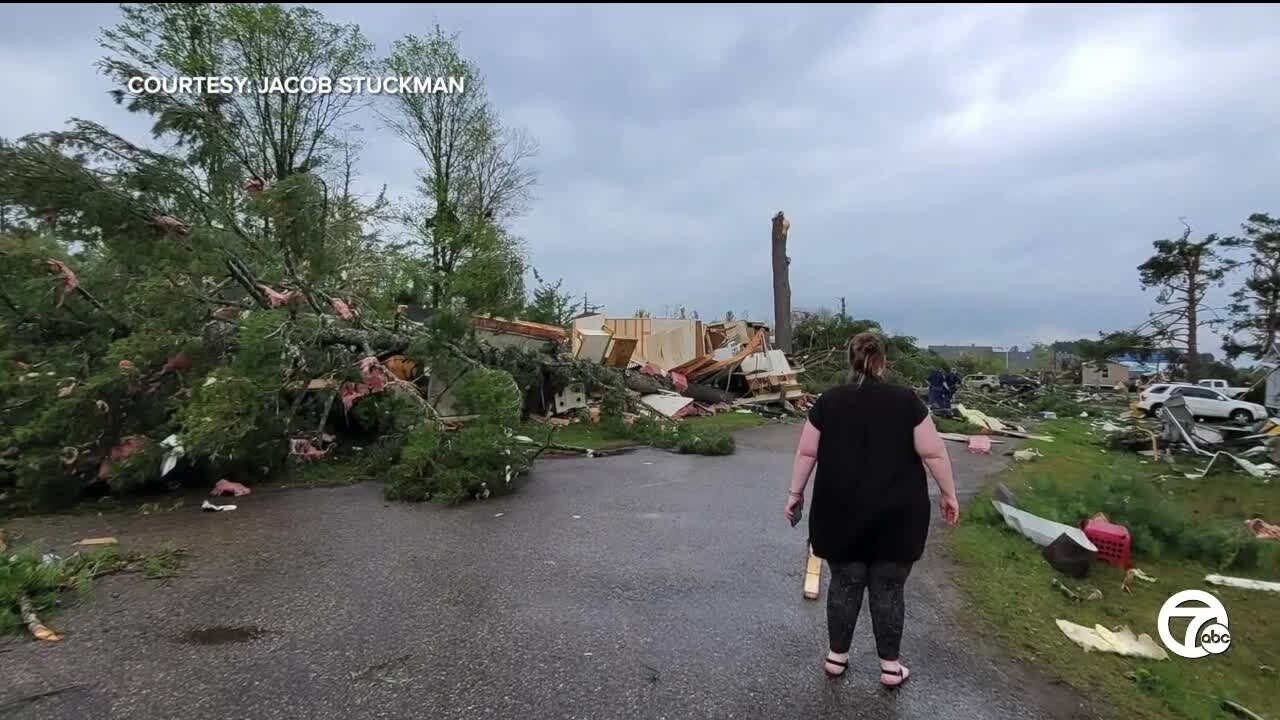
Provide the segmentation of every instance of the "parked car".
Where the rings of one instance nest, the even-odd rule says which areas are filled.
[[[1266,408],[1261,405],[1232,399],[1217,391],[1202,386],[1183,383],[1165,383],[1151,386],[1140,393],[1137,407],[1153,417],[1170,397],[1179,396],[1184,398],[1188,411],[1195,417],[1219,419],[1229,419],[1239,424],[1244,424],[1265,419],[1268,415]]]
[[[979,390],[994,390],[1000,386],[1000,379],[995,375],[987,375],[975,374],[966,376],[962,380],[963,386]]]
[[[999,384],[1006,387],[1017,389],[1029,387],[1033,388],[1039,386],[1039,383],[1034,379],[1018,375],[1007,374],[999,376]]]
[[[1206,387],[1213,389],[1231,398],[1238,398],[1248,392],[1250,388],[1246,387],[1233,387],[1228,384],[1226,380],[1218,379],[1204,379],[1197,382],[1199,386]]]

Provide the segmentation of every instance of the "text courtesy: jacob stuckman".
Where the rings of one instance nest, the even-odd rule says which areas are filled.
[[[465,92],[465,77],[373,76],[300,76],[251,78],[240,76],[152,76],[129,78],[126,89],[133,94],[263,95],[364,94],[452,94]]]

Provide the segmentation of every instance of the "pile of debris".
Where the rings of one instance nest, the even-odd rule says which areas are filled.
[[[1134,412],[1127,415],[1128,425],[1118,425],[1110,421],[1095,422],[1095,430],[1105,433],[1103,443],[1109,448],[1133,450],[1151,458],[1172,460],[1172,453],[1179,452],[1209,459],[1206,466],[1198,472],[1184,473],[1188,479],[1201,479],[1224,457],[1249,475],[1267,482],[1280,474],[1280,424],[1267,420],[1247,425],[1225,425],[1200,422],[1187,408],[1185,398],[1173,395],[1157,410],[1155,418],[1136,417]]]
[[[568,354],[576,361],[593,363],[624,371],[628,389],[638,394],[643,405],[671,420],[744,408],[767,415],[780,416],[804,411],[814,399],[803,391],[796,377],[804,370],[791,365],[785,353],[770,346],[768,326],[745,321],[706,323],[698,319],[631,317],[622,318],[596,314],[574,319],[568,343]],[[597,405],[578,384],[558,390],[548,414],[563,417],[586,411],[594,415]]]

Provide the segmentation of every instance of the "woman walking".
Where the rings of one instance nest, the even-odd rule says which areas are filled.
[[[939,511],[947,526],[958,522],[959,510],[949,456],[925,406],[911,389],[882,382],[887,359],[881,337],[871,332],[856,335],[848,345],[849,381],[822,394],[811,409],[798,446],[785,513],[790,521],[802,507],[810,475],[817,464],[809,522],[810,542],[815,555],[827,561],[831,574],[827,605],[829,648],[823,668],[833,678],[845,673],[855,626],[866,592],[880,664],[880,682],[887,687],[897,687],[909,678],[909,669],[900,663],[899,652],[904,620],[904,586],[913,564],[923,556],[931,514],[925,465],[940,490]]]

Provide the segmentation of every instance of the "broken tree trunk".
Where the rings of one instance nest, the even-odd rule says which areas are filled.
[[[671,381],[666,378],[645,374],[633,371],[626,371],[623,376],[627,389],[643,394],[651,394],[665,391],[679,392]],[[685,391],[679,393],[698,402],[706,404],[733,403],[739,397],[732,394],[710,386],[694,383],[689,383]]]
[[[786,242],[790,224],[781,210],[772,219],[772,261],[775,325],[775,346],[787,353],[792,352],[791,329],[791,292],[789,282],[789,258],[786,252]]]

